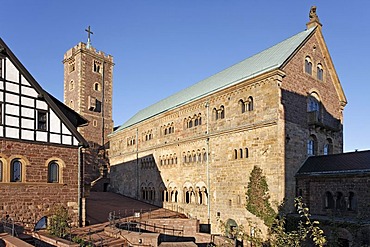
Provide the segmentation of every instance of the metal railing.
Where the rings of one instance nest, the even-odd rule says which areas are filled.
[[[8,217],[4,217],[6,218],[0,220],[0,222],[3,228],[3,231],[11,235],[11,236],[18,237],[20,233],[24,232],[23,231],[23,227],[18,226],[14,220],[7,216]]]

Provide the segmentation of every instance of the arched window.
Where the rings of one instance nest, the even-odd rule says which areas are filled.
[[[325,194],[325,202],[324,200],[325,205],[324,203],[325,208],[329,209],[333,209],[334,207],[334,200],[333,196],[331,192],[327,191]]]
[[[313,135],[311,135],[307,141],[307,154],[310,156],[312,156],[316,154],[316,145],[317,147],[316,141],[316,137]]]
[[[247,109],[245,110],[249,111],[253,111],[254,107],[253,101],[253,97],[251,95],[248,99],[246,107]]]
[[[203,161],[207,161],[207,153],[205,153],[207,152],[203,153]]]
[[[58,183],[59,181],[59,164],[55,161],[51,161],[48,165],[48,183]]]
[[[249,156],[249,152],[248,148],[245,148],[245,158],[248,158]]]
[[[317,79],[321,81],[323,80],[323,68],[321,64],[318,64],[317,67]]]
[[[237,149],[234,149],[234,159],[237,159],[238,157],[238,153]]]
[[[11,177],[10,181],[13,182],[21,182],[22,180],[22,164],[20,160],[18,159],[16,159],[11,162],[11,168],[10,173]]]
[[[315,112],[320,112],[320,105],[319,101],[316,97],[312,96],[316,94],[313,94],[308,97],[307,112],[312,112],[317,111]]]
[[[94,90],[96,91],[100,91],[101,89],[100,90],[100,85],[97,81],[95,84],[94,82]]]
[[[194,121],[194,126],[198,126],[199,124],[199,120],[196,118]]]
[[[338,210],[344,210],[346,206],[345,203],[345,199],[342,193],[343,192],[337,192],[336,194],[336,198],[335,203],[337,211]]]
[[[240,102],[239,103],[241,107],[241,113],[244,113],[246,111],[246,107],[245,103],[242,99],[238,101]]]
[[[349,192],[348,201],[347,209],[351,211],[352,211],[356,210],[357,206],[357,203],[355,195],[353,192]]]
[[[190,202],[190,191],[187,190],[185,193],[185,203],[189,204]]]
[[[224,106],[221,106],[220,111],[220,118],[223,119],[225,118],[225,113]]]
[[[219,116],[218,117],[218,112],[216,108],[213,109],[214,119],[217,120],[218,120]]]
[[[310,57],[307,56],[305,59],[305,72],[308,74],[312,75],[312,63]]]
[[[326,141],[326,142],[324,146],[323,154],[325,155],[332,154],[333,152],[333,146],[332,141],[329,137]]]
[[[239,150],[240,154],[240,158],[243,158],[243,149],[241,149]]]
[[[188,125],[190,129],[191,128],[193,127],[193,123],[191,119],[190,120]]]
[[[3,168],[4,170],[3,166],[3,163],[0,159],[0,182],[4,181],[3,180]]]

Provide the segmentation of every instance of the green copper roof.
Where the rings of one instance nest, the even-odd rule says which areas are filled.
[[[165,112],[213,93],[222,89],[233,85],[245,80],[256,76],[280,67],[306,39],[311,34],[315,28],[311,28],[295,35],[261,52],[238,63],[218,73],[195,84],[164,99],[140,111],[113,132],[116,133],[124,129],[161,113]]]

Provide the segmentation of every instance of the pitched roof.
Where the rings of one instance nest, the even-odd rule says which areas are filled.
[[[24,66],[18,59],[2,39],[0,37],[0,53],[5,56],[9,58],[12,63],[17,67],[22,74],[37,92],[41,97],[43,97],[46,102],[57,115],[64,123],[77,139],[82,144],[87,147],[88,143],[77,130],[76,128],[87,124],[88,122],[87,120],[71,109],[66,106],[61,102],[43,89]]]
[[[236,84],[240,82],[281,67],[313,32],[316,28],[311,28],[295,35],[261,52],[238,63],[218,73],[195,84],[158,102],[140,111],[122,125],[117,128],[114,133],[159,114],[180,106]]]
[[[307,159],[297,173],[297,176],[302,175],[312,175],[327,174],[350,173],[357,173],[370,172],[370,150],[365,151],[360,151],[345,153],[329,155],[319,156],[312,156]]]

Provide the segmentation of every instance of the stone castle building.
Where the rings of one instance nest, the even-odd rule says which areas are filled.
[[[289,206],[296,195],[295,186],[295,175],[307,157],[319,154],[343,153],[343,110],[346,104],[346,99],[322,34],[322,27],[314,9],[312,9],[307,29],[251,57],[150,106],[139,112],[109,135],[110,147],[109,153],[110,169],[110,189],[114,192],[185,213],[190,216],[198,218],[202,224],[209,224],[213,233],[219,232],[219,221],[234,221],[238,224],[248,225],[249,221],[261,223],[262,221],[246,210],[246,194],[251,172],[255,166],[261,168],[267,180],[270,202],[278,204],[286,198]]]
[[[76,129],[87,124],[87,121],[44,90],[21,63],[1,38],[0,40],[0,203],[0,219],[8,218],[24,225],[33,227],[40,218],[53,212],[57,207],[62,206],[68,209],[73,224],[76,225],[82,222],[83,216],[82,173],[81,150],[89,145]]]
[[[112,110],[112,102],[113,64],[113,57],[95,49],[91,45],[89,37],[88,44],[80,43],[66,52],[63,59],[64,69],[64,103],[89,121],[89,125],[78,129],[81,134],[89,143],[89,148],[85,149],[84,154],[84,174],[85,183],[89,184],[100,177],[105,176],[107,172],[107,160],[106,149],[108,140],[107,135],[113,131]],[[105,190],[108,183],[106,180],[103,184]],[[87,31],[90,33],[90,27]]]

